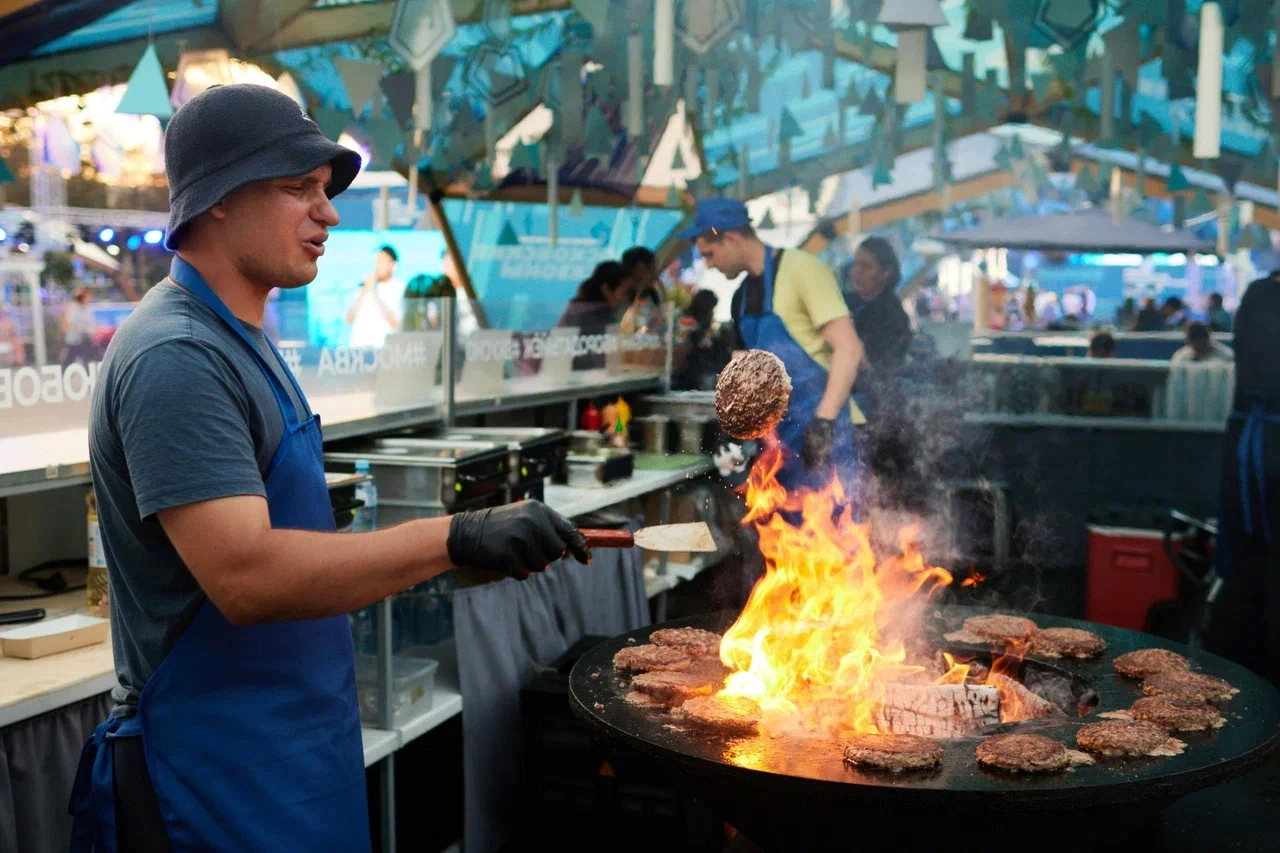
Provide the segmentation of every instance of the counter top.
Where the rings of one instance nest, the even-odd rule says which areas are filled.
[[[1005,413],[969,413],[963,418],[968,424],[1036,428],[1059,428],[1156,431],[1169,432],[1225,432],[1225,421],[1203,421],[1156,419],[1132,417],[1082,416],[1035,413],[1021,414]]]

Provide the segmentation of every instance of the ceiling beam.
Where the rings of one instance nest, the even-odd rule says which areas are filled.
[[[312,10],[315,0],[221,0],[220,17],[224,27],[244,53],[274,49],[289,28],[300,16]],[[351,8],[369,8],[363,4]]]
[[[267,50],[296,48],[388,33],[396,2],[375,2],[336,7],[309,8],[294,16],[281,29],[278,34],[272,29],[270,38],[252,45],[252,49]],[[298,0],[287,0],[294,4]]]
[[[0,18],[20,11],[41,1],[39,0],[0,0]]]

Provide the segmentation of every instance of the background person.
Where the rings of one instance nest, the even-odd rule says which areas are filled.
[[[347,313],[347,322],[351,327],[349,342],[350,347],[382,347],[388,334],[399,332],[404,312],[404,300],[405,284],[394,277],[398,256],[394,248],[385,244],[376,251],[374,272],[366,276]]]
[[[64,345],[60,361],[65,366],[77,361],[87,364],[98,359],[98,351],[96,343],[97,324],[89,304],[91,293],[87,288],[78,288],[73,293],[72,299],[65,305],[60,325]]]
[[[1213,341],[1208,327],[1203,323],[1196,321],[1187,324],[1184,334],[1185,345],[1174,353],[1171,359],[1173,363],[1223,361],[1234,361],[1235,355],[1231,348]]]

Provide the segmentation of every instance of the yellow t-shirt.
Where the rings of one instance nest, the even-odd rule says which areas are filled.
[[[835,319],[851,316],[848,307],[832,272],[818,257],[799,249],[783,249],[780,265],[775,276],[773,299],[773,311],[781,320],[795,341],[816,361],[829,371],[832,363],[832,349],[822,336],[821,328]],[[865,417],[850,397],[850,414],[854,424],[866,423]],[[747,311],[755,310],[753,305]]]

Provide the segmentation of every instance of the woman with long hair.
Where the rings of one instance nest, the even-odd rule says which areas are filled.
[[[574,327],[579,329],[579,334],[585,336],[603,335],[610,325],[618,322],[633,299],[622,265],[614,261],[606,261],[597,265],[590,276],[581,283],[557,324],[561,327]],[[573,370],[597,369],[605,365],[605,356],[601,353],[590,353],[574,357]]]

